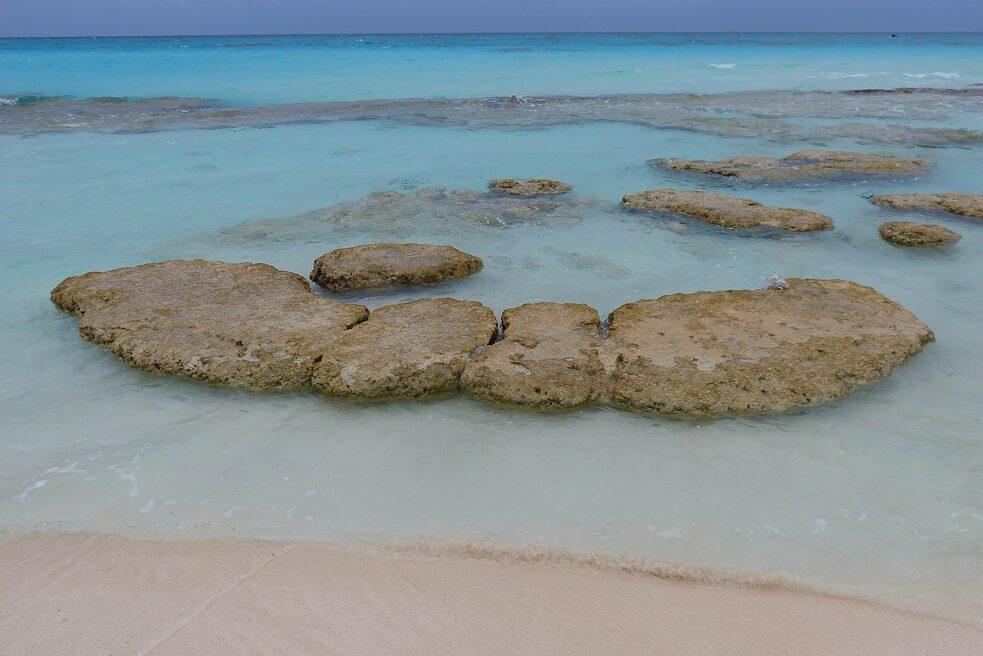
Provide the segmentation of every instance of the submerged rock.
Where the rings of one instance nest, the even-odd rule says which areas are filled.
[[[653,189],[622,197],[622,205],[629,208],[657,212],[685,214],[709,223],[732,229],[768,227],[797,232],[823,230],[833,228],[832,220],[824,215],[803,209],[785,208],[763,205],[755,201],[702,191],[667,189]]]
[[[86,339],[107,348],[131,366],[151,372],[176,375],[248,389],[280,389],[307,386],[314,363],[329,344],[368,315],[367,308],[317,296],[302,276],[263,264],[173,260],[67,278],[50,292],[52,301],[62,310],[79,315],[79,333]]]
[[[465,277],[483,268],[482,259],[449,246],[428,244],[396,244],[380,243],[337,249],[321,256],[315,262],[309,278],[324,288],[337,292],[401,285],[418,285]]]
[[[721,175],[752,181],[784,181],[854,177],[913,175],[924,173],[931,165],[930,161],[886,155],[845,151],[799,151],[780,159],[768,157],[733,157],[717,161],[687,160],[675,158],[650,160],[648,164],[672,170]]]
[[[896,244],[906,246],[931,246],[950,245],[960,241],[961,234],[939,225],[899,221],[883,223],[879,228],[879,233],[883,239]]]
[[[596,310],[586,305],[543,302],[523,305],[503,312],[503,339],[484,350],[469,361],[464,370],[461,383],[464,390],[474,396],[495,401],[542,408],[571,407],[607,399],[610,394],[612,370],[604,362],[603,341],[600,335],[600,319]]]
[[[357,399],[379,399],[399,397],[421,397],[455,390],[466,361],[475,350],[491,342],[497,332],[498,322],[493,312],[478,302],[440,298],[417,300],[383,307],[373,311],[367,320],[327,346],[313,373],[312,385],[328,396]]]
[[[674,415],[700,416],[781,411],[830,401],[886,376],[935,337],[930,329],[904,308],[866,286],[842,280],[789,279],[787,288],[678,294],[622,305],[610,315],[609,337],[620,361],[612,402],[622,407]]]
[[[571,185],[553,179],[495,179],[488,184],[491,192],[520,196],[532,196],[555,195],[566,193],[572,190]]]
[[[938,210],[973,218],[983,218],[983,194],[911,194],[881,195],[871,198],[872,203],[886,207],[902,210]]]

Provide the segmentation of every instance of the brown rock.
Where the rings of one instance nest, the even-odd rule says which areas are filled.
[[[797,232],[832,229],[833,221],[824,215],[807,210],[769,206],[750,200],[701,191],[666,189],[653,189],[622,197],[622,205],[629,208],[657,212],[682,213],[706,222],[728,228],[749,228],[768,227]]]
[[[973,218],[983,218],[983,194],[899,194],[895,195],[882,195],[873,197],[870,201],[875,204],[899,210],[938,210]]]
[[[372,399],[427,396],[457,389],[459,377],[470,354],[493,339],[497,331],[497,321],[493,312],[478,302],[440,298],[418,300],[382,307],[372,312],[368,320],[349,331],[324,350],[323,358],[315,368],[312,380],[313,386],[327,395],[345,398]]]
[[[489,190],[493,192],[513,195],[524,196],[557,195],[572,191],[571,185],[553,179],[496,179],[489,182]]]
[[[883,239],[896,244],[906,246],[931,246],[950,245],[960,241],[961,234],[939,225],[898,221],[900,222],[888,222],[881,225],[878,230]]]
[[[461,379],[462,388],[471,395],[489,400],[541,408],[571,407],[608,399],[611,386],[611,368],[605,365],[602,339],[599,334],[600,320],[596,310],[583,304],[543,303],[525,304],[503,312],[503,339],[478,354],[468,362]]]
[[[337,249],[321,256],[315,262],[309,278],[324,288],[337,292],[392,286],[418,285],[462,278],[481,269],[483,265],[482,259],[449,246],[426,244],[394,244],[380,243]]]
[[[251,389],[299,388],[308,385],[314,363],[328,345],[349,327],[367,318],[367,308],[316,296],[304,277],[263,264],[173,260],[68,278],[52,290],[51,300],[63,310],[79,315],[79,333],[86,339],[107,348],[131,366],[151,372],[178,375],[209,382]]]
[[[844,151],[799,151],[780,159],[768,157],[733,157],[717,161],[695,160],[686,160],[675,158],[649,160],[650,165],[673,170],[720,175],[752,181],[783,181],[853,177],[916,175],[926,172],[931,163],[925,160],[904,158],[894,156]]]
[[[781,411],[824,402],[849,394],[861,386],[884,377],[934,339],[933,332],[908,311],[867,286],[840,280],[791,279],[783,290],[780,286],[761,290],[709,292],[670,295],[620,306],[610,317],[609,338],[618,354],[619,367],[612,401],[619,406],[673,415],[700,416]]]

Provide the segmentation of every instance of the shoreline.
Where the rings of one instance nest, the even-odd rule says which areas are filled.
[[[543,551],[521,561],[510,551],[450,543],[438,549],[404,545],[339,547],[319,544],[233,540],[147,540],[108,535],[76,534],[0,537],[0,629],[10,654],[137,653],[248,653],[431,654],[654,653],[779,655],[788,653],[849,655],[970,654],[983,650],[983,628],[869,602],[797,590],[768,578],[739,580],[692,576],[700,568],[657,571],[612,565],[615,561]]]

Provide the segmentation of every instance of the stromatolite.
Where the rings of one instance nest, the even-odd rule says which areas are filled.
[[[673,170],[732,177],[750,181],[783,181],[869,177],[888,177],[916,175],[926,172],[932,163],[925,160],[887,155],[846,151],[798,151],[783,158],[761,157],[733,157],[715,161],[672,158],[649,160],[650,165]]]
[[[959,241],[962,235],[940,225],[898,221],[884,223],[879,228],[880,236],[887,241],[904,246],[933,246],[950,245]]]
[[[983,194],[957,194],[944,193],[940,194],[911,194],[879,195],[870,199],[875,204],[894,209],[905,210],[936,210],[973,218],[983,218]]]
[[[341,292],[390,286],[418,285],[462,278],[481,269],[484,264],[480,258],[445,245],[406,243],[377,243],[337,249],[318,257],[310,275],[311,280],[330,291]]]
[[[492,180],[489,184],[489,190],[493,192],[512,195],[524,196],[558,195],[572,191],[572,186],[557,180],[536,178],[530,179],[517,179],[507,178]]]

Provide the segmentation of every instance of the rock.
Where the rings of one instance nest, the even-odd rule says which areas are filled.
[[[750,181],[784,181],[854,177],[914,175],[926,172],[931,163],[925,160],[904,158],[894,156],[844,151],[799,151],[780,159],[768,157],[733,157],[717,161],[695,160],[686,160],[674,158],[649,160],[649,164],[667,169],[734,177]]]
[[[600,320],[596,310],[583,304],[543,303],[528,304],[506,310],[503,314],[503,339],[474,356],[465,367],[461,381],[462,388],[471,395],[488,400],[541,408],[571,407],[608,399],[611,387],[611,369],[605,363],[603,342],[599,334]]]
[[[609,338],[620,362],[612,402],[622,407],[671,415],[704,416],[780,411],[826,402],[850,393],[863,385],[885,377],[934,338],[932,331],[904,308],[866,286],[842,280],[789,279],[787,288],[678,294],[622,305],[610,315]]]
[[[489,182],[489,190],[493,192],[521,196],[557,195],[572,191],[572,186],[556,180],[546,179],[496,179]]]
[[[983,194],[899,194],[895,195],[881,195],[871,198],[872,203],[886,207],[902,210],[938,210],[973,218],[983,218]]]
[[[398,397],[421,397],[455,390],[458,386],[459,377],[470,354],[480,347],[489,344],[497,333],[497,320],[493,312],[478,302],[440,298],[417,300],[383,307],[373,311],[368,320],[356,326],[327,347],[313,374],[312,385],[328,396],[356,399],[378,399]]]
[[[320,256],[315,262],[309,278],[326,289],[337,292],[401,285],[417,285],[462,278],[481,269],[483,265],[482,259],[449,246],[426,244],[395,244],[379,243],[338,249]]]
[[[107,348],[129,365],[150,372],[184,376],[208,382],[250,389],[284,389],[304,387],[309,383],[313,365],[327,346],[353,325],[365,320],[369,314],[365,306],[348,304],[314,295],[304,277],[263,264],[173,260],[67,278],[51,291],[51,299],[60,309],[79,315],[79,332],[84,338]]]
[[[657,212],[682,213],[706,222],[732,229],[766,227],[798,232],[831,229],[833,225],[831,219],[822,214],[802,209],[784,208],[763,205],[755,201],[700,191],[665,189],[653,189],[622,197],[622,205],[629,208]]]
[[[884,223],[878,229],[883,239],[896,244],[906,246],[931,246],[950,245],[960,241],[961,234],[939,225],[897,221]]]

